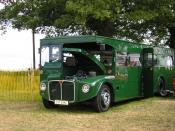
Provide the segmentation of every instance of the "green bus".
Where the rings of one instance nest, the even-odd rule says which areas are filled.
[[[139,97],[150,97],[156,94],[163,96],[174,92],[172,84],[172,80],[174,76],[174,67],[175,63],[174,56],[174,50],[169,48],[141,44],[99,36],[70,36],[68,37],[43,38],[40,43],[40,67],[41,71],[40,80],[40,94],[42,97],[43,103],[46,108],[52,108],[58,105],[69,105],[74,103],[87,102],[92,102],[93,105],[98,112],[103,112],[108,110],[112,102],[116,102]]]

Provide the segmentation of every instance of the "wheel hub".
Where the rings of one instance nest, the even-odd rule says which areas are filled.
[[[102,101],[102,103],[105,105],[103,106],[108,106],[110,103],[110,94],[108,92],[104,91],[103,91],[101,95]]]

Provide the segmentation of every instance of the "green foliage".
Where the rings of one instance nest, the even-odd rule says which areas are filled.
[[[55,33],[58,35],[67,35],[71,33],[86,34],[95,34],[113,37],[124,38],[135,41],[142,41],[147,38],[150,42],[154,42],[158,43],[163,40],[168,40],[169,37],[170,39],[169,43],[172,48],[171,43],[175,42],[175,38],[170,36],[175,36],[174,30],[175,24],[175,0],[143,0],[145,1],[137,0],[24,0],[11,3],[6,5],[6,8],[0,11],[0,19],[1,23],[10,20],[14,28],[23,29],[36,29],[39,31],[45,32],[48,27],[54,27],[50,29]]]
[[[108,36],[112,36],[116,33],[114,33],[115,29],[114,22],[115,24],[115,20],[119,18],[120,6],[119,0],[111,0],[113,1],[105,0],[92,0],[88,1],[82,0],[69,0],[66,7],[67,11],[72,12],[77,15],[74,18],[74,22],[78,25],[82,25],[83,28],[90,31],[88,32],[91,33],[95,33],[101,35]]]
[[[159,43],[162,40],[166,40],[172,36],[174,35],[168,30],[172,27],[174,27],[175,20],[175,16],[174,12],[175,8],[175,1],[173,0],[146,0],[142,1],[136,0],[132,0],[132,2],[124,2],[126,13],[125,11],[125,16],[127,20],[132,22],[136,25],[140,28],[130,26],[130,29],[132,29],[138,32],[140,35],[143,34],[143,38],[140,39],[147,38],[151,40],[151,41]],[[171,47],[173,43],[169,43]]]
[[[76,18],[83,21],[76,21],[85,24],[86,19],[90,16],[96,19],[103,20],[101,21],[108,19],[115,20],[115,16],[116,18],[119,12],[120,8],[119,0],[111,0],[113,1],[105,0],[88,0],[90,1],[82,0],[69,0],[67,3],[67,7],[68,11],[72,11],[76,13],[77,14]],[[111,19],[112,18],[114,19]]]

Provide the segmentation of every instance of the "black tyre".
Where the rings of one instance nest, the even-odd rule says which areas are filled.
[[[94,105],[95,109],[99,112],[104,112],[108,110],[110,106],[111,102],[111,93],[109,87],[106,85],[102,85],[102,86],[94,100]]]
[[[165,89],[165,83],[163,79],[160,79],[159,83],[158,87],[159,85],[159,92],[158,90],[159,95],[163,97],[167,96],[168,93],[167,92]]]
[[[57,107],[55,106],[57,105],[53,105],[55,104],[51,101],[45,100],[47,99],[42,98],[43,104],[45,108],[50,109]]]

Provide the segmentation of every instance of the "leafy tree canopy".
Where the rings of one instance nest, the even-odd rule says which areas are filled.
[[[0,19],[1,23],[6,23],[1,25],[7,25],[8,21],[11,21],[13,27],[20,29],[33,29],[44,32],[49,34],[56,33],[56,35],[67,35],[71,33],[86,34],[95,34],[113,37],[122,38],[128,39],[134,41],[142,41],[145,39],[153,43],[159,43],[162,41],[167,41],[166,43],[170,45],[170,47],[175,47],[175,7],[175,1],[173,0],[112,0],[19,0],[6,4],[5,8],[0,11]]]

